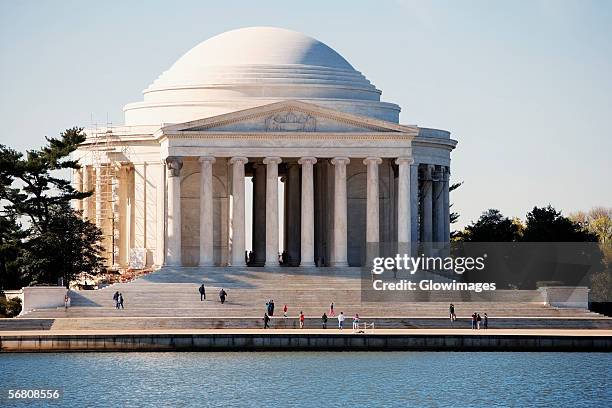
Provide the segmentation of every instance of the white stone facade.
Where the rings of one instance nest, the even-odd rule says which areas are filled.
[[[87,130],[88,138],[74,154],[83,166],[73,177],[76,188],[96,193],[75,207],[103,229],[109,265],[123,268],[143,253],[146,266],[189,265],[278,266],[280,246],[278,231],[280,210],[284,215],[283,264],[294,266],[358,266],[364,262],[366,243],[449,242],[449,194],[450,154],[456,144],[448,132],[398,124],[399,106],[379,101],[381,92],[330,47],[301,34],[275,28],[250,28],[225,33],[195,47],[146,90],[144,102],[126,105],[126,126]],[[245,257],[245,177],[253,177],[253,215],[252,254]],[[278,208],[278,180],[284,182],[284,208]]]

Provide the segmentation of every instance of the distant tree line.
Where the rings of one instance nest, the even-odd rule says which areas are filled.
[[[596,207],[587,212],[579,212],[564,216],[552,206],[536,207],[526,214],[525,222],[517,218],[509,218],[505,216],[497,209],[490,209],[482,213],[478,220],[474,221],[463,229],[453,233],[453,242],[597,242],[601,253],[601,268],[593,273],[590,277],[592,298],[606,302],[612,299],[612,208]]]

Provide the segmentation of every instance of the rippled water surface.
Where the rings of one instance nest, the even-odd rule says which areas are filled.
[[[530,406],[601,407],[612,406],[612,354],[588,353],[453,353],[439,352],[357,353],[124,353],[40,354],[0,354],[0,405],[9,406],[6,396],[8,389],[40,388],[63,389],[63,398],[54,405],[81,407],[94,406],[162,406],[175,407],[190,406],[267,407],[406,406],[443,406],[454,407],[477,406]],[[49,402],[37,404],[28,401],[27,406],[48,406]]]

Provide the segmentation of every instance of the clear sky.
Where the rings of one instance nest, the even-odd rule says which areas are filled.
[[[44,144],[44,135],[54,135],[73,125],[90,126],[92,122],[122,124],[122,105],[142,99],[141,91],[185,52],[203,40],[227,30],[248,26],[279,26],[303,32],[332,46],[383,91],[382,99],[402,106],[401,123],[448,129],[460,143],[452,156],[452,180],[465,182],[451,197],[464,225],[475,219],[487,208],[499,208],[505,215],[522,217],[535,205],[551,204],[567,213],[599,205],[612,206],[612,2],[608,1],[410,1],[209,1],[24,1],[0,0],[0,116],[2,123],[0,142],[22,150]]]

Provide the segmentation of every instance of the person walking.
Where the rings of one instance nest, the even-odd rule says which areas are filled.
[[[264,329],[270,328],[269,327],[270,318],[267,313],[264,313],[264,319],[263,317],[264,323]]]
[[[321,319],[322,319],[322,328],[325,329],[327,328],[327,324],[328,318],[327,314],[324,312]]]
[[[114,307],[115,306],[118,310],[119,306],[118,301],[119,296],[119,292],[117,291],[116,291],[113,296]]]
[[[200,298],[201,302],[202,301],[206,299],[205,287],[203,283],[199,288]]]
[[[65,309],[67,310],[70,305],[70,298],[68,294],[69,293],[66,293],[64,299]]]
[[[345,317],[343,313],[344,312],[340,312],[340,313],[337,318],[338,320],[338,326],[341,331],[343,328]]]
[[[471,327],[472,329],[476,329],[476,324],[477,314],[478,313],[474,312],[471,317]]]
[[[329,315],[330,317],[334,317],[335,315],[334,307],[334,303],[333,302],[330,304],[330,308]]]
[[[275,306],[274,301],[275,300],[271,299],[269,305],[269,310],[270,308],[269,315],[271,318],[274,314],[274,310]]]
[[[477,330],[480,330],[480,324],[482,319],[479,313],[478,312],[476,319],[476,324]]]
[[[488,316],[486,312],[485,311],[483,321],[485,331],[487,328],[488,330]]]
[[[456,320],[455,308],[454,304],[451,303],[449,307],[449,313],[451,324]]]
[[[299,320],[300,329],[303,329],[304,327],[305,317],[302,311],[300,311]]]
[[[288,317],[287,313],[288,311],[288,307],[286,303],[283,308],[283,314],[284,318],[287,318]]]
[[[359,320],[360,322],[359,316],[360,315],[356,314],[355,315],[353,318],[353,330],[357,330],[359,327]]]
[[[227,292],[222,288],[219,293],[219,296],[221,304],[224,304],[227,296]]]
[[[117,308],[119,309],[119,306],[122,309],[124,309],[124,299],[122,293],[119,293],[118,300],[118,304]]]

